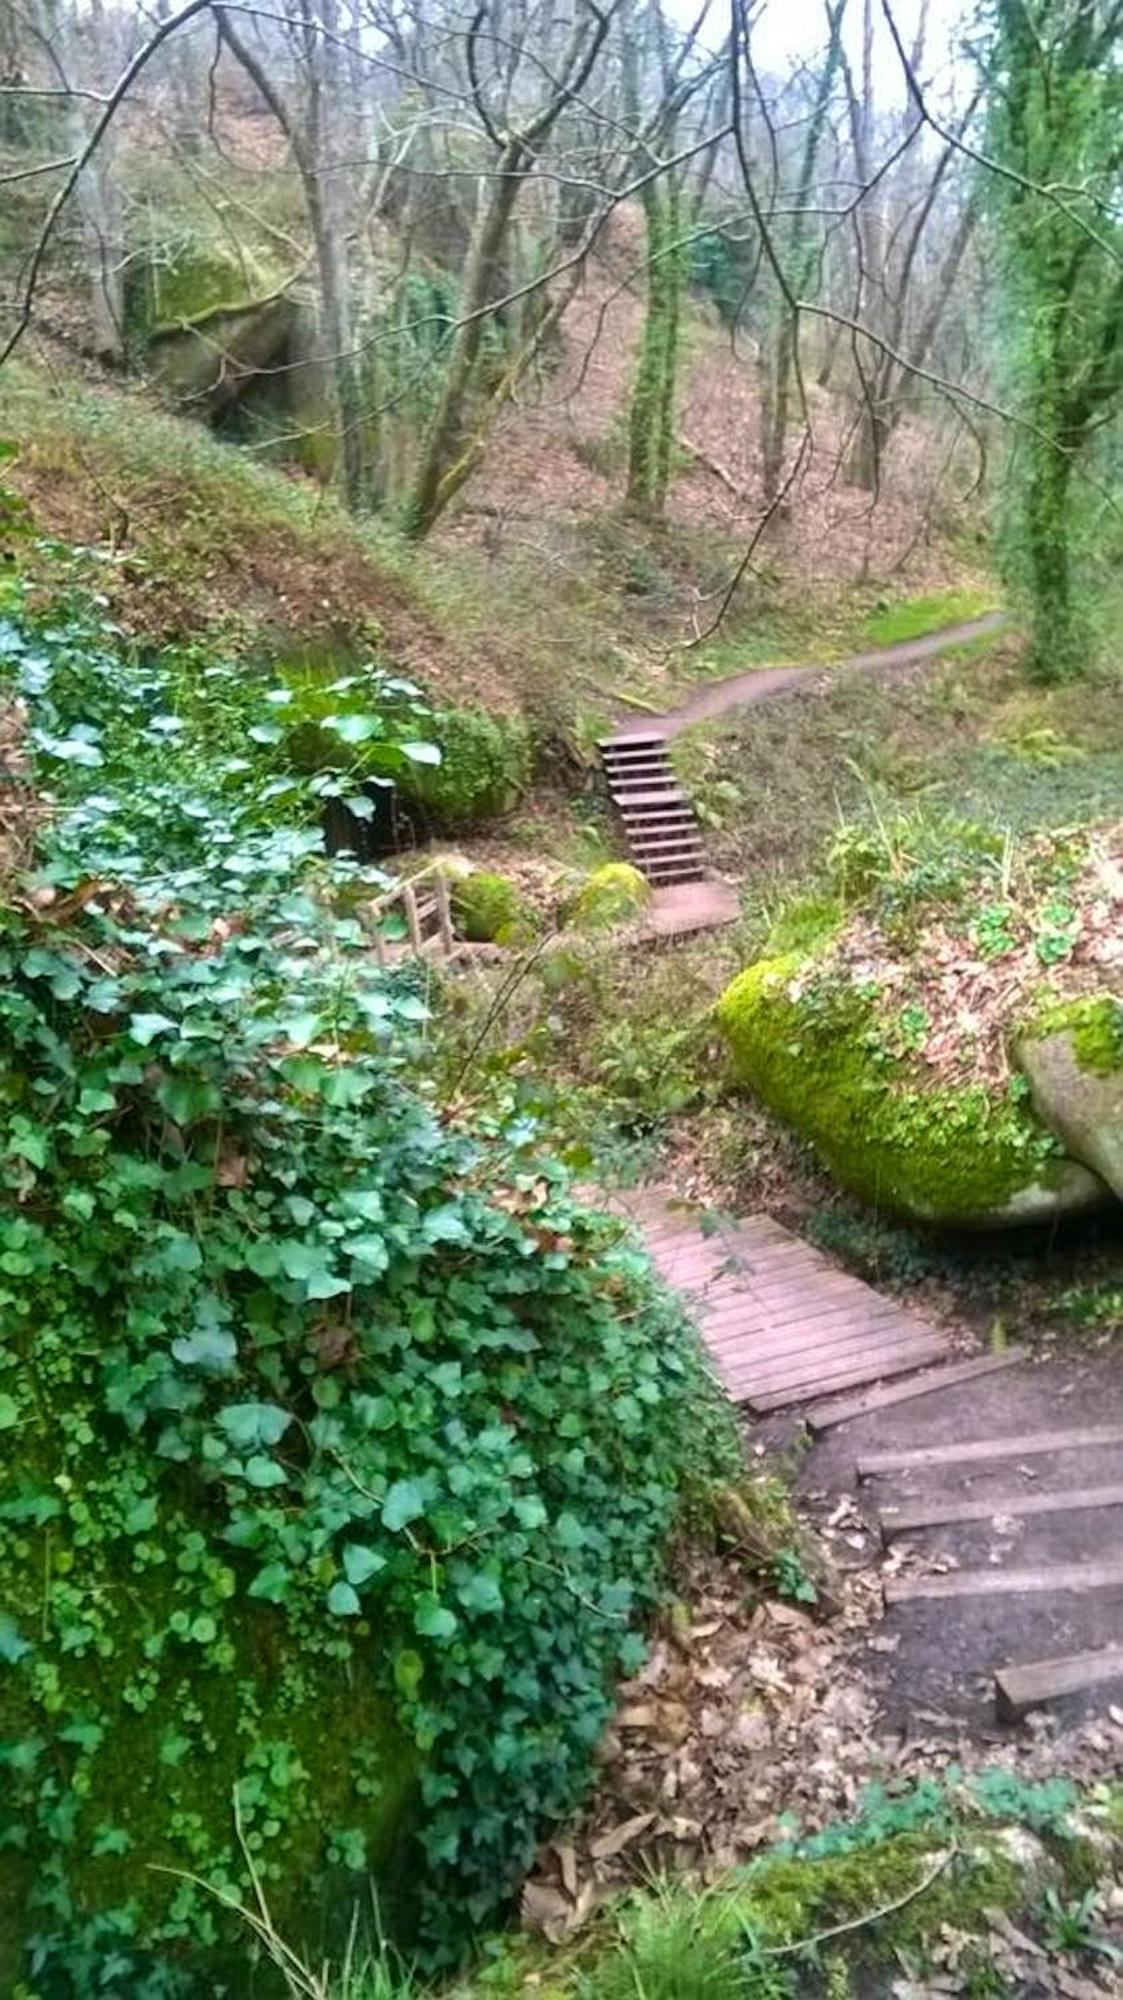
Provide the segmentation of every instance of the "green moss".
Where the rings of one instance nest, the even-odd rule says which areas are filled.
[[[8,1993],[20,1973],[29,1928],[49,1929],[65,1906],[78,1966],[84,1935],[161,1951],[168,1967],[208,1952],[216,1972],[245,1942],[222,1917],[218,1899],[185,1878],[195,1873],[220,1892],[241,1894],[245,1845],[284,1933],[292,1943],[322,1949],[326,1932],[343,1941],[353,1908],[377,1881],[387,1923],[408,1925],[409,1890],[399,1868],[417,1812],[418,1758],[376,1687],[381,1647],[365,1625],[341,1641],[323,1622],[319,1645],[269,1605],[245,1598],[253,1561],[211,1537],[206,1492],[182,1481],[179,1499],[130,1516],[129,1493],[143,1494],[148,1459],[140,1446],[123,1442],[111,1462],[98,1452],[53,1480],[42,1452],[9,1451],[0,1485],[0,1556],[6,1577],[5,1631],[29,1649],[0,1668],[0,1826],[5,1892],[0,1901],[0,1989]],[[44,1823],[60,1836],[67,1867],[30,1865]],[[63,1492],[62,1506],[37,1526],[31,1497],[55,1485]],[[62,1643],[49,1649],[40,1641],[48,1592]],[[91,1418],[76,1405],[57,1411],[66,1434]]]
[[[1081,1070],[1101,1075],[1111,1075],[1123,1067],[1123,1002],[1108,993],[1048,1004],[1043,1007],[1027,1031],[1027,1039],[1036,1040],[1058,1033],[1070,1032],[1076,1061]]]
[[[584,931],[606,930],[628,921],[645,908],[651,899],[651,888],[643,874],[630,863],[612,862],[594,870],[566,907],[565,920]]]
[[[981,1085],[927,1088],[883,1046],[877,1016],[876,989],[834,985],[804,954],[796,952],[758,963],[736,979],[718,1004],[717,1020],[730,1045],[739,1075],[784,1120],[809,1139],[840,1183],[873,1205],[909,1216],[949,1223],[1001,1211],[1019,1192],[1047,1176],[1059,1150],[1017,1094],[988,1091]]]
[[[131,325],[147,336],[201,323],[216,313],[242,311],[270,299],[285,279],[283,266],[260,252],[219,244],[184,239],[166,257],[154,258],[138,266],[130,284],[128,311]]]
[[[512,881],[499,873],[478,870],[453,884],[451,895],[452,912],[457,931],[465,940],[477,942],[517,943],[532,935],[535,925],[534,913]]]

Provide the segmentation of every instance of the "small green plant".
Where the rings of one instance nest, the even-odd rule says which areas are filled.
[[[817,1604],[819,1595],[818,1590],[808,1574],[799,1550],[793,1547],[785,1547],[776,1552],[771,1563],[771,1579],[778,1595],[797,1603]]]
[[[580,2000],[744,2000],[744,1983],[736,1930],[727,1898],[662,1884],[621,1914],[619,1945],[580,1982]]]
[[[1016,913],[1011,906],[1000,903],[990,903],[983,908],[971,927],[971,934],[976,949],[981,957],[988,960],[1000,957],[1017,946],[1017,937],[1015,929]]]
[[[1092,1888],[1076,1899],[1065,1900],[1056,1888],[1050,1887],[1044,1893],[1039,1913],[1048,1947],[1051,1951],[1103,1957],[1114,1963],[1123,1964],[1123,1952],[1095,1928],[1102,1911],[1102,1896]]]

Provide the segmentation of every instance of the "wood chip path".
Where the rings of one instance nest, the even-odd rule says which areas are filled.
[[[642,1228],[651,1256],[664,1280],[684,1295],[695,1312],[705,1345],[733,1401],[756,1412],[771,1411],[847,1388],[898,1376],[950,1355],[950,1343],[936,1328],[831,1263],[829,1259],[764,1214],[722,1223],[710,1234],[702,1233],[702,1211],[676,1204],[664,1189],[614,1196],[611,1206]]]

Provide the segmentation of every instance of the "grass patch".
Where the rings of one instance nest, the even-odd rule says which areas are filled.
[[[869,646],[887,647],[907,642],[974,619],[997,607],[997,594],[993,591],[978,588],[952,590],[903,599],[895,603],[878,605],[865,620],[864,637]]]

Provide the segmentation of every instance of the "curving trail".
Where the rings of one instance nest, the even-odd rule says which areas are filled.
[[[616,740],[634,736],[671,738],[694,723],[773,698],[823,674],[902,669],[999,629],[1004,624],[1006,613],[997,611],[889,647],[871,650],[823,665],[797,665],[751,670],[701,686],[682,705],[670,711],[617,721]]]

